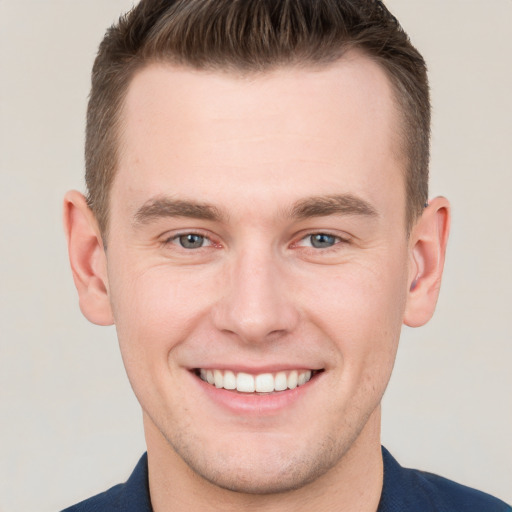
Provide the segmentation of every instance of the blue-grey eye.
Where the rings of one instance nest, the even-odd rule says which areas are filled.
[[[178,237],[178,240],[181,246],[186,249],[195,249],[203,247],[205,241],[205,237],[197,234],[186,234]]]
[[[336,244],[337,237],[328,234],[322,233],[317,233],[319,234],[310,235],[310,241],[312,247],[321,249],[323,248],[327,248],[331,247]]]

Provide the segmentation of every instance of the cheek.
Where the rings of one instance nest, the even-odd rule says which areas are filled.
[[[118,336],[122,352],[137,358],[141,362],[146,360],[146,364],[155,366],[165,363],[169,352],[186,340],[192,330],[198,326],[207,311],[212,300],[212,292],[217,286],[207,277],[193,270],[182,272],[171,269],[164,264],[138,273],[112,275],[111,299]]]
[[[373,371],[391,370],[399,338],[405,306],[407,283],[407,274],[404,256],[394,258],[381,256],[366,264],[356,263],[341,267],[323,278],[310,282],[323,283],[321,287],[308,287],[311,291],[307,300],[309,314],[312,321],[322,329],[333,342],[346,370],[362,372],[369,368]]]
[[[180,369],[173,363],[173,356],[204,320],[211,300],[207,279],[183,275],[163,265],[139,272],[125,273],[120,272],[112,277],[111,298],[122,359],[131,385],[142,407],[157,424],[165,420],[157,415],[165,412],[173,398],[169,396],[169,382]],[[181,384],[177,378],[172,386]],[[180,401],[173,406],[179,409]],[[177,397],[185,391],[176,393]]]
[[[368,417],[381,400],[389,380],[395,359],[400,334],[405,303],[405,288],[408,278],[399,266],[395,267],[389,261],[388,272],[377,272],[361,266],[343,269],[336,275],[325,281],[326,285],[312,296],[310,304],[316,315],[313,321],[331,341],[333,370],[336,374],[335,389],[330,406],[337,412],[333,416],[343,418],[346,424],[359,425],[361,415]]]

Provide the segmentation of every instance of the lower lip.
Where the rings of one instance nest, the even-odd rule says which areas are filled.
[[[191,375],[201,388],[212,401],[236,414],[262,416],[275,414],[291,406],[306,396],[315,385],[322,374],[317,374],[308,382],[294,389],[266,394],[245,393],[218,388],[204,381],[192,373]]]

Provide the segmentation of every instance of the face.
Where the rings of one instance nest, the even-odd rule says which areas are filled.
[[[111,192],[110,229],[107,254],[108,290],[126,370],[144,413],[149,445],[157,445],[185,463],[197,474],[219,486],[244,492],[267,493],[301,487],[339,465],[348,452],[378,421],[379,404],[392,370],[408,292],[409,254],[405,222],[404,165],[395,136],[399,122],[389,82],[379,66],[355,54],[321,70],[286,68],[265,74],[246,77],[153,65],[138,73],[130,86],[124,110],[119,168]]]

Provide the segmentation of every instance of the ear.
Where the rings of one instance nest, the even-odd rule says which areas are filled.
[[[68,244],[68,251],[74,282],[78,292],[80,308],[85,317],[93,323],[100,325],[110,325],[114,323],[111,307],[108,295],[108,286],[106,256],[98,224],[83,195],[76,191],[70,191],[65,195],[63,220]]]
[[[404,324],[413,327],[418,327],[428,322],[433,315],[439,294],[444,263],[450,223],[450,206],[448,200],[442,197],[438,197],[429,202],[422,215],[411,231],[409,251],[410,256],[409,275],[409,289],[404,317]]]

